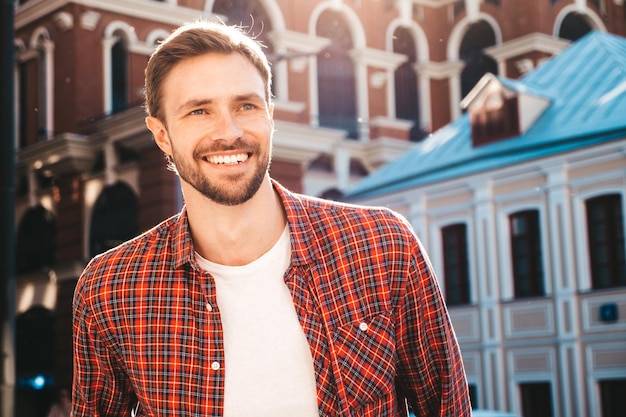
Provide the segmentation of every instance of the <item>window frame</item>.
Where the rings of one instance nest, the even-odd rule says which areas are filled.
[[[585,199],[584,202],[587,238],[587,254],[589,263],[590,285],[592,290],[599,290],[626,286],[626,278],[622,278],[626,269],[624,227],[624,210],[622,194],[617,193],[607,193]],[[603,260],[599,258],[603,255],[598,252],[599,247],[606,248],[606,262],[602,262],[608,269],[608,281],[604,285],[600,281],[600,270],[603,266],[598,264]],[[602,211],[603,219],[606,224],[602,225],[592,221],[593,214],[590,206],[596,204]],[[601,228],[607,232],[604,236],[597,236],[597,228]]]
[[[507,218],[509,227],[509,233],[512,281],[513,285],[513,298],[516,299],[536,297],[541,297],[546,295],[545,271],[544,262],[540,210],[536,209],[526,209],[510,213]],[[514,221],[523,219],[526,223],[525,230],[516,234]],[[520,255],[525,255],[528,259],[528,264],[520,263]]]
[[[471,304],[470,268],[469,261],[468,232],[468,225],[465,223],[455,223],[440,228],[443,264],[444,286],[446,301],[447,306],[458,306]],[[456,238],[455,248],[449,248],[449,238]],[[452,298],[450,294],[455,294],[458,289],[458,297]],[[456,253],[455,259],[451,259],[451,253]],[[453,274],[453,267],[456,267],[457,273]],[[464,240],[464,244],[460,244],[460,240]]]

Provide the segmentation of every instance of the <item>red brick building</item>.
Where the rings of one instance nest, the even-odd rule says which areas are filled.
[[[18,410],[23,416],[36,415],[47,403],[42,391],[35,393],[28,388],[37,374],[53,378],[56,386],[68,386],[71,381],[71,297],[77,277],[89,258],[175,214],[183,205],[175,175],[165,169],[164,159],[145,127],[142,105],[143,72],[148,58],[157,43],[181,23],[202,17],[247,26],[267,47],[274,74],[276,132],[271,175],[294,191],[333,198],[342,194],[364,176],[408,150],[417,141],[461,115],[460,101],[486,71],[516,79],[591,30],[626,35],[626,9],[623,0],[301,0],[18,0],[15,11],[15,81],[16,135],[14,139],[17,151],[16,217],[18,268],[17,373],[24,386],[18,386]],[[39,405],[27,398],[44,398]]]

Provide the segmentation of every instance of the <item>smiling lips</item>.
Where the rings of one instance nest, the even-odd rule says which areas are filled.
[[[246,153],[239,153],[241,154],[229,155],[218,155],[208,156],[203,159],[213,164],[226,165],[231,165],[241,163],[246,161],[250,156]]]

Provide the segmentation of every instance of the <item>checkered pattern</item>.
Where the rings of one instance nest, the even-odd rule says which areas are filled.
[[[469,416],[469,401],[460,352],[431,267],[409,225],[386,209],[365,209],[296,195],[273,183],[283,202],[291,230],[292,264],[284,277],[313,355],[320,416],[406,416],[406,401],[416,416]],[[137,238],[93,259],[79,280],[74,299],[74,371],[73,412],[75,417],[121,416],[221,416],[223,412],[224,358],[222,330],[213,279],[196,264],[185,211]]]

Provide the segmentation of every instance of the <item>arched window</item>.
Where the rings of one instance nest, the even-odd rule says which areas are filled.
[[[494,74],[498,73],[497,62],[483,52],[485,48],[495,45],[496,39],[494,31],[488,23],[484,21],[480,21],[470,26],[463,39],[460,49],[460,57],[465,62],[465,66],[461,74],[461,87],[462,97],[465,97],[485,73],[490,72]]]
[[[414,68],[417,61],[415,43],[410,31],[406,28],[400,27],[394,32],[393,41],[393,52],[399,54],[405,55],[409,58],[396,69],[394,76],[395,92],[395,107],[396,117],[400,119],[409,120],[415,122],[410,133],[410,139],[415,141],[423,138],[425,134],[420,127],[421,124],[419,114],[419,95],[417,77],[416,72]]]
[[[593,29],[591,27],[583,15],[576,13],[569,13],[563,20],[559,29],[558,36],[561,38],[566,39],[571,41],[575,41],[581,38],[591,31]]]
[[[128,92],[129,88],[128,51],[128,38],[120,31],[115,33],[116,39],[111,49],[111,84],[112,114],[127,109],[129,102],[129,96]]]
[[[23,273],[35,271],[44,268],[51,267],[55,264],[56,240],[56,219],[53,214],[41,205],[38,205],[27,210],[20,221],[17,232],[16,263],[16,268],[18,273]]]
[[[125,184],[121,182],[117,183],[104,189],[96,201],[93,210],[90,229],[89,248],[91,257],[110,249],[136,236],[138,232],[138,203],[137,198],[132,190]]]
[[[39,29],[31,41],[29,50],[20,51],[17,56],[17,75],[18,79],[15,93],[17,98],[17,125],[19,145],[22,148],[38,141],[51,138],[53,133],[53,46],[45,29]]]
[[[259,0],[215,0],[213,7],[213,13],[219,14],[227,17],[227,24],[232,25],[237,25],[246,28],[252,37],[264,43],[267,38],[267,34],[272,31],[271,23],[264,8]]]
[[[348,53],[353,47],[351,36],[348,27],[340,14],[333,11],[325,11],[318,19],[316,28],[317,36],[330,39],[331,43],[318,54],[317,64],[318,80],[319,125],[323,126],[347,130],[349,138],[357,138],[358,134],[356,103],[356,93],[354,65]]]
[[[266,55],[272,56],[273,48],[268,36],[272,30],[272,25],[265,9],[259,0],[215,0],[213,7],[213,13],[219,14],[227,17],[227,24],[240,26],[246,29],[251,36],[265,46],[263,49]],[[272,88],[276,84],[272,83]]]

